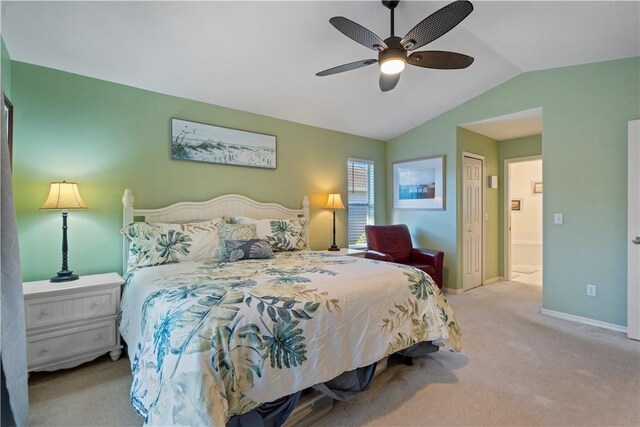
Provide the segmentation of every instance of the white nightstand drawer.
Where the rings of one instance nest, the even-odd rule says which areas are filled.
[[[27,356],[28,364],[32,365],[55,359],[63,358],[69,356],[103,348],[112,347],[117,344],[116,337],[116,324],[112,321],[85,326],[72,329],[27,337]]]
[[[63,322],[72,321],[106,315],[116,315],[118,292],[113,288],[80,293],[73,293],[51,297],[29,299],[25,301],[25,307],[26,325],[27,329],[37,327],[46,326]]]

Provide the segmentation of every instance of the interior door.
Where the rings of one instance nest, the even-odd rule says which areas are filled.
[[[628,318],[627,329],[629,338],[640,340],[640,120],[629,121],[628,162]]]
[[[463,158],[463,220],[463,288],[466,290],[482,285],[483,265],[483,231],[482,227],[483,223],[483,161],[479,159],[465,156]]]

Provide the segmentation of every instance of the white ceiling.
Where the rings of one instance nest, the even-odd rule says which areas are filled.
[[[362,59],[376,58],[375,52],[348,39],[329,24],[331,16],[346,16],[385,38],[389,35],[389,12],[378,1],[198,2],[2,2],[2,36],[13,59],[168,94],[386,141],[476,96],[522,72],[640,55],[640,2],[557,2],[498,2],[474,1],[475,11],[454,30],[420,50],[450,50],[475,56],[475,62],[468,70],[445,71],[407,67],[395,90],[382,94],[378,87],[379,71],[375,65],[332,76],[315,77],[319,70]],[[396,8],[396,32],[403,36],[414,24],[449,2],[404,1]]]
[[[542,124],[543,116],[541,107],[535,108],[506,115],[491,118],[459,126],[469,130],[489,137],[495,140],[500,141],[528,136],[542,134]]]

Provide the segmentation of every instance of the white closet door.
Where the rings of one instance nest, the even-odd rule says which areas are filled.
[[[464,156],[463,159],[463,239],[463,289],[470,289],[481,285],[483,281],[482,275],[483,263],[483,238],[482,234],[483,216],[483,197],[482,193],[483,175],[483,160]]]

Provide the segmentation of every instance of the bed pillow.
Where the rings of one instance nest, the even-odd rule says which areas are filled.
[[[270,244],[267,240],[255,239],[250,239],[246,240],[227,240],[223,242],[229,255],[228,261],[233,262],[250,259],[266,259],[274,257]]]
[[[271,244],[273,251],[288,251],[306,249],[307,245],[306,231],[304,225],[307,219],[298,217],[285,219],[256,219],[245,217],[233,217],[232,221],[237,224],[255,224],[258,238],[268,240]]]
[[[224,223],[223,219],[218,218],[201,222],[179,224],[136,222],[125,227],[120,232],[130,240],[128,270],[136,268],[175,262],[197,261],[213,257],[220,245],[218,234],[218,227]]]
[[[220,249],[220,254],[219,258],[225,260],[229,260],[229,253],[226,247],[226,241],[257,239],[256,226],[253,224],[233,224],[223,223],[218,228],[218,236],[221,243],[219,247]]]

